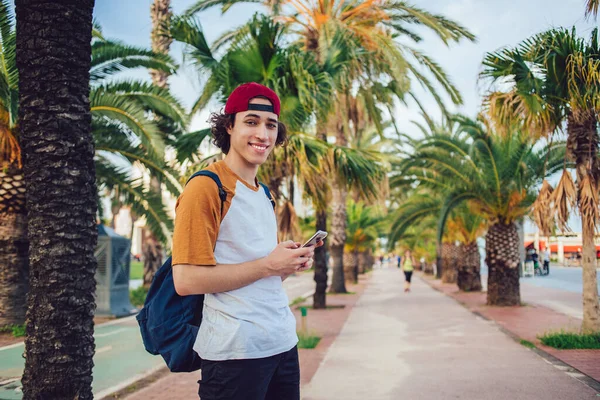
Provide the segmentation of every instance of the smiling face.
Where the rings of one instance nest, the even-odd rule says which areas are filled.
[[[266,111],[248,110],[247,111],[236,113],[234,126],[227,129],[227,131],[230,136],[230,148],[228,153],[228,157],[233,157],[239,161],[243,162],[247,167],[257,167],[265,162],[268,156],[275,146],[278,134],[278,118],[276,114]],[[250,101],[250,104],[272,105],[269,100],[261,98],[255,98]]]

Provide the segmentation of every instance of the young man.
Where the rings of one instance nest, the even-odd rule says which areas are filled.
[[[176,290],[181,295],[205,294],[203,318],[194,348],[203,360],[199,394],[201,400],[232,399],[262,400],[267,399],[299,399],[299,366],[297,348],[296,321],[289,307],[289,301],[281,283],[289,274],[311,268],[314,248],[302,248],[300,243],[289,241],[278,244],[276,219],[272,205],[256,178],[259,166],[264,163],[275,146],[286,141],[286,127],[279,122],[280,100],[273,90],[256,83],[248,83],[236,88],[226,102],[224,113],[211,115],[211,128],[215,143],[227,156],[207,169],[218,175],[227,194],[222,210],[217,185],[210,177],[199,176],[189,182],[177,202],[173,247],[173,274]]]

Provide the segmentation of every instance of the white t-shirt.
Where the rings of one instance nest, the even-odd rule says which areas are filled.
[[[237,264],[262,258],[270,254],[277,245],[277,224],[272,204],[261,187],[248,184],[242,180],[221,161],[207,168],[218,174],[227,193],[222,221],[219,226],[220,201],[214,201],[214,196],[218,196],[217,185],[208,177],[195,177],[187,186],[178,202],[177,212],[189,206],[190,198],[186,199],[186,190],[194,195],[192,207],[212,207],[210,211],[203,210],[200,214],[218,220],[207,224],[209,229],[196,229],[196,224],[187,221],[180,224],[185,227],[185,232],[178,231],[179,214],[176,218],[174,242],[186,233],[202,243],[199,257],[191,250],[189,256],[179,255],[173,250],[173,264],[213,265],[218,264]],[[204,359],[216,361],[223,360],[264,358],[290,350],[297,344],[296,322],[289,306],[289,300],[278,275],[262,279],[242,288],[226,292],[205,295],[202,321],[194,347],[195,351]],[[183,212],[189,218],[193,218],[194,213]],[[207,195],[210,199],[201,199]],[[206,221],[197,221],[202,225]],[[214,244],[214,253],[210,244]]]

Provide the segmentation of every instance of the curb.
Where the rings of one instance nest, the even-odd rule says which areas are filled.
[[[579,381],[600,393],[600,382],[570,365],[543,350],[536,346],[533,348],[526,348],[535,353],[545,361],[554,367],[564,372],[569,376]],[[461,302],[432,285],[421,273],[418,277],[431,288],[451,299],[476,316],[488,322],[493,323],[495,327],[519,344],[524,339],[515,334],[499,324],[494,320],[482,314],[478,311],[472,310]]]

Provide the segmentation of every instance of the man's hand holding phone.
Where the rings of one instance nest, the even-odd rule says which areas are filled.
[[[266,258],[268,271],[268,275],[272,276],[277,275],[285,278],[295,272],[299,272],[307,270],[311,268],[313,263],[314,250],[324,244],[323,239],[327,236],[327,232],[319,231],[304,244],[298,242],[288,241],[280,243]]]
[[[301,243],[294,242],[290,240],[279,244],[277,246],[266,258],[268,271],[268,275],[272,276],[277,275],[282,277],[286,277],[299,270],[301,266],[311,261],[314,254],[314,247],[301,247]]]
[[[315,249],[322,246],[324,244],[323,240],[327,237],[327,232],[318,230],[306,243],[302,244],[302,248],[311,248]],[[311,268],[313,264],[313,258],[311,257],[308,261],[300,266],[296,271],[300,272],[307,270]]]

